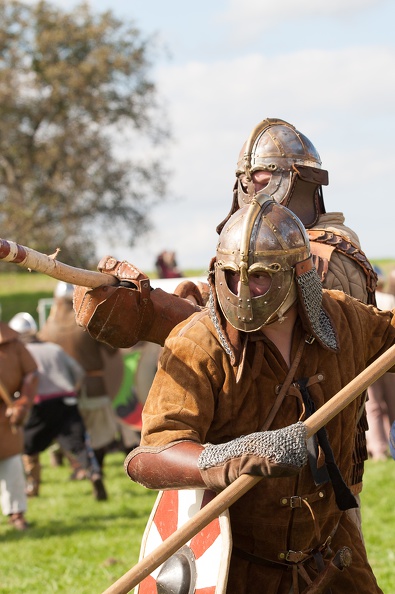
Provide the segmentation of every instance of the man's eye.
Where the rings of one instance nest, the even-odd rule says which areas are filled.
[[[268,273],[264,272],[260,273],[258,272],[250,275],[250,279],[254,281],[256,284],[261,285],[267,285],[271,283],[271,277]]]

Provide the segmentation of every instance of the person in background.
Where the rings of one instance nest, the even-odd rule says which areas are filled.
[[[38,388],[29,417],[24,427],[24,448],[23,463],[26,475],[26,491],[28,496],[38,496],[41,479],[41,470],[39,456],[56,439],[65,452],[76,459],[92,483],[94,498],[99,501],[108,499],[102,478],[102,474],[93,452],[88,446],[86,440],[86,429],[78,407],[78,395],[85,373],[79,363],[71,357],[57,344],[40,340],[37,336],[37,325],[33,317],[28,312],[20,312],[10,320],[9,326],[17,332],[38,365]]]
[[[395,296],[395,268],[390,271],[389,275],[388,288],[388,292],[393,295]]]
[[[123,364],[118,373],[122,380],[118,390],[113,399],[113,406],[119,421],[119,428],[121,439],[121,447],[124,452],[128,453],[139,444],[141,427],[141,412],[157,370],[159,355],[161,350],[161,346],[148,342],[139,342],[129,349],[121,349]]]
[[[391,426],[395,420],[395,375],[391,373],[387,373],[382,376],[368,388],[368,399],[366,403],[366,409],[369,428],[366,434],[368,453],[371,460],[385,460],[389,455],[389,449],[388,438]],[[378,278],[377,284],[376,295],[377,307],[383,310],[395,309],[395,295],[385,291],[385,276],[383,272],[379,267],[374,267]]]
[[[27,508],[27,499],[25,491],[25,476],[22,462],[23,442],[23,432],[22,427],[27,418],[35,397],[38,383],[37,372],[37,366],[32,356],[20,341],[18,333],[13,330],[4,322],[0,322],[0,497],[2,512],[9,520],[10,525],[17,530],[24,531],[29,527],[25,516]]]
[[[90,439],[90,445],[102,470],[107,449],[116,441],[118,433],[117,421],[113,410],[104,377],[105,365],[104,356],[115,356],[118,350],[95,340],[76,323],[73,308],[73,285],[61,281],[56,286],[54,294],[54,302],[51,308],[48,318],[38,334],[39,339],[58,344],[72,357],[79,363],[84,370],[85,374],[81,384],[78,406]]]
[[[159,278],[178,278],[183,276],[179,270],[177,264],[175,252],[171,251],[162,251],[158,256],[155,263],[156,270]]]

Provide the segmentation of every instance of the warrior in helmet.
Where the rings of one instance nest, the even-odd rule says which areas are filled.
[[[132,479],[148,488],[159,489],[201,488],[219,492],[243,474],[265,477],[232,505],[230,511],[233,545],[227,588],[228,593],[257,594],[264,590],[272,594],[297,594],[318,584],[336,552],[345,547],[352,550],[353,562],[341,571],[332,571],[331,593],[369,594],[381,592],[370,567],[358,528],[345,511],[357,505],[350,488],[361,396],[328,423],[327,430],[306,441],[302,421],[326,402],[395,342],[395,312],[382,312],[338,291],[322,290],[321,281],[313,264],[309,240],[303,223],[289,210],[261,192],[233,214],[223,226],[209,273],[210,296],[208,306],[177,326],[166,340],[158,371],[144,408],[141,445],[127,456],[124,467]]]
[[[328,172],[321,168],[321,157],[309,139],[292,125],[284,120],[269,118],[259,123],[252,131],[240,153],[236,171],[236,181],[233,192],[233,201],[230,214],[251,201],[256,192],[262,190],[296,214],[302,222],[307,230],[310,241],[313,260],[325,288],[342,290],[348,294],[365,302],[375,304],[374,293],[377,277],[371,265],[362,251],[357,234],[344,224],[344,215],[339,212],[326,213],[322,187],[328,185]],[[216,230],[221,231],[223,223]]]
[[[267,118],[258,124],[251,132],[240,153],[236,171],[236,180],[233,191],[233,200],[230,215],[244,205],[251,202],[256,192],[263,190],[277,201],[287,207],[299,217],[307,231],[313,262],[317,270],[324,288],[340,290],[366,303],[376,305],[375,294],[377,275],[360,246],[357,234],[344,224],[344,215],[339,212],[326,212],[322,186],[328,185],[328,172],[321,168],[322,162],[318,152],[310,140],[292,125],[281,119]],[[366,399],[366,393],[362,403],[356,439],[352,482],[354,494],[358,495],[362,488],[362,480],[364,463],[368,456],[365,433],[368,427],[364,403]],[[349,512],[359,527],[361,527],[361,517],[359,508]],[[216,230],[220,232],[226,219]]]

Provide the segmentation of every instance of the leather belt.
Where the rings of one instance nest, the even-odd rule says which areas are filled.
[[[237,547],[233,546],[232,552],[238,557],[259,565],[267,566],[285,570],[291,570],[295,565],[304,563],[309,559],[316,558],[318,553],[323,558],[329,549],[333,537],[337,529],[337,524],[324,543],[308,551],[297,551],[289,550],[278,554],[279,561],[273,561],[260,557]]]
[[[280,506],[288,506],[292,508],[292,509],[297,508],[303,508],[303,502],[312,503],[316,501],[322,500],[326,495],[325,490],[321,489],[321,490],[315,493],[307,495],[300,496],[296,496],[280,497]]]
[[[291,565],[293,564],[272,561],[262,558],[247,552],[237,547],[233,546],[232,551],[236,556],[252,563],[284,570],[291,570],[293,566]]]

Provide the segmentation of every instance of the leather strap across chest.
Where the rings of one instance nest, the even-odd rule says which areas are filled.
[[[294,358],[288,372],[284,382],[279,389],[277,397],[261,430],[262,431],[267,431],[270,427],[276,415],[282,404],[290,386],[292,384],[296,370],[299,364],[303,353],[304,347],[306,343],[307,335],[303,335],[300,341]]]
[[[337,504],[340,509],[345,510],[357,506],[355,499],[343,479],[335,461],[325,428],[318,431],[316,436],[312,436],[308,441],[309,462],[314,479],[317,485],[330,481],[334,489]],[[294,377],[302,356],[306,342],[309,342],[309,335],[303,334],[298,345],[297,350],[284,382],[280,388],[276,399],[260,431],[268,431],[288,392],[293,389],[297,394],[304,406],[306,418],[315,412],[315,405],[307,390],[308,386],[324,379],[324,375],[319,373],[311,378],[301,378],[295,381]],[[325,464],[320,467],[318,463],[319,457],[319,447],[325,455]]]

